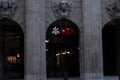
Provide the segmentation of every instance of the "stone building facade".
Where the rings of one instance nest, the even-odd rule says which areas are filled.
[[[103,28],[107,26],[106,24],[112,21],[111,20],[111,19],[107,12],[106,7],[108,3],[109,5],[110,0],[0,0],[0,1],[4,1],[0,3],[1,7],[0,6],[1,12],[0,10],[1,18],[1,22],[2,26],[6,24],[7,23],[2,23],[2,19],[7,18],[9,22],[9,19],[12,26],[11,20],[15,22],[13,23],[17,23],[21,27],[23,36],[24,36],[22,39],[23,43],[22,48],[22,52],[24,59],[22,58],[24,69],[22,74],[24,74],[22,78],[22,79],[27,80],[47,80],[52,79],[47,77],[47,71],[46,64],[47,66],[46,56],[46,52],[47,48],[46,43],[47,30],[49,29],[50,25],[60,19],[59,16],[55,16],[58,14],[54,11],[54,7],[55,3],[59,3],[62,1],[70,2],[72,6],[72,8],[71,15],[66,18],[75,24],[76,24],[79,30],[79,44],[79,70],[79,75],[81,75],[74,78],[68,78],[71,80],[106,80],[110,78],[114,78],[114,80],[118,80],[119,74],[120,76],[120,71],[116,72],[115,71],[115,75],[109,75],[105,76],[104,74],[105,72],[103,71],[107,68],[104,68],[104,64],[103,53],[105,54],[103,50],[104,47],[103,42],[103,34],[104,36],[103,32],[102,34]],[[1,69],[0,67],[1,72],[0,74],[1,76],[1,80],[8,80],[9,73],[6,74],[7,71],[3,71],[6,69],[3,67],[7,66],[4,63],[6,58],[1,53]],[[7,10],[10,10],[14,8],[5,7],[1,4],[5,4],[3,3],[9,4],[9,1],[17,1],[12,3],[16,6],[14,12],[10,16],[11,12]],[[115,67],[119,67],[119,61],[117,57],[117,66]],[[117,50],[116,52],[119,53],[119,46]],[[3,46],[0,46],[0,49],[3,49]],[[6,51],[2,50],[3,54],[4,53]],[[1,44],[4,45],[0,40]],[[57,77],[54,79],[58,80]],[[114,21],[116,18],[112,20]],[[116,26],[120,26],[119,24]],[[2,39],[3,37],[0,36]],[[1,34],[5,32],[0,33]],[[10,29],[11,30],[14,28]],[[66,76],[61,76],[64,77]]]

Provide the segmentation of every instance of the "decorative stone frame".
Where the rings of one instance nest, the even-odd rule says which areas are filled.
[[[17,6],[17,0],[11,1],[13,0],[0,0],[0,18],[7,17],[7,18],[11,18],[15,13]]]
[[[70,2],[63,0],[64,1],[57,2],[53,2],[53,11],[55,15],[55,17],[59,19],[62,18],[69,18],[72,13],[73,9],[73,4]]]

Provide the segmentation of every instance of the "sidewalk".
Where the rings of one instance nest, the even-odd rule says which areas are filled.
[[[49,78],[46,80],[65,80],[62,78]],[[74,77],[72,78],[68,78],[68,80],[80,80],[80,78],[78,77]]]
[[[104,77],[104,80],[119,80],[119,77],[117,76],[108,76]],[[47,80],[65,80],[62,78],[47,78]],[[67,79],[69,80],[80,80],[80,78],[78,77],[73,77],[71,78]],[[25,80],[23,79],[7,79],[10,80]]]
[[[65,80],[62,78],[47,78],[47,80]],[[80,80],[80,78],[76,77],[74,78],[70,78],[67,80]],[[7,79],[10,80],[24,80],[22,79]]]

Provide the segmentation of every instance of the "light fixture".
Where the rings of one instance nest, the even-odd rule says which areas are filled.
[[[67,55],[71,54],[71,52],[66,50],[65,51],[61,51],[61,53],[57,53],[56,56],[65,55],[69,54]]]
[[[48,41],[50,40],[45,40],[46,43],[50,42]]]
[[[18,51],[16,54],[17,59],[18,58],[20,58],[20,55]]]
[[[68,51],[65,53],[70,54],[72,54]]]

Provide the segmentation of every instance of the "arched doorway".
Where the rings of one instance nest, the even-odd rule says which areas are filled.
[[[120,75],[120,19],[115,19],[115,20],[108,22],[103,28],[102,32],[103,50],[103,63],[104,75],[107,76],[116,76]]]
[[[47,58],[46,56],[47,62],[47,77],[63,77],[66,73],[69,77],[78,76],[80,75],[79,64],[79,30],[76,24],[75,24],[71,21],[67,19],[63,18],[64,19],[60,19],[52,23],[49,27],[46,34],[46,54]]]
[[[19,78],[23,78],[24,76],[24,39],[23,32],[19,24],[14,21],[7,18],[4,18],[0,19],[0,48],[1,54],[0,52],[1,62],[3,66],[3,75],[8,79]]]

